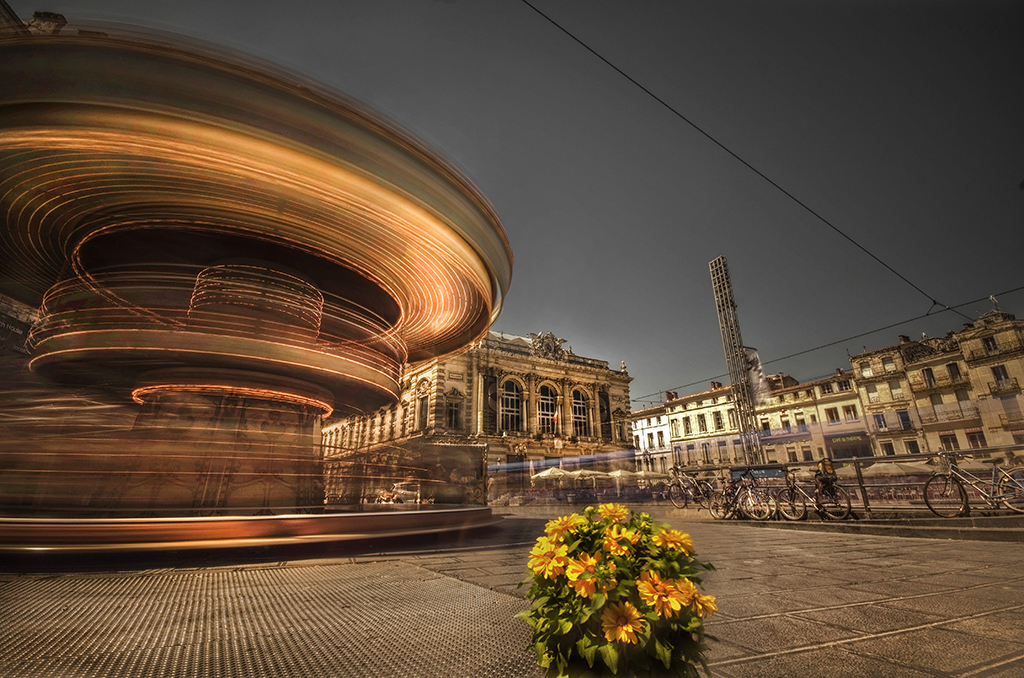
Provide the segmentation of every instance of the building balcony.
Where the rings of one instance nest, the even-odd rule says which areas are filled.
[[[962,375],[954,378],[949,376],[937,376],[931,379],[926,379],[920,375],[913,375],[909,377],[910,386],[912,391],[919,394],[924,394],[945,389],[960,388],[965,388],[970,386],[970,381],[966,376]]]
[[[918,412],[922,424],[931,424],[938,423],[955,422],[972,419],[978,419],[980,415],[976,407],[972,405],[962,405],[959,409],[939,410],[920,408]]]
[[[1000,421],[1000,425],[1005,428],[1024,426],[1024,414],[1020,413],[1015,413],[1011,414],[999,414]]]
[[[798,425],[789,427],[758,431],[757,434],[763,443],[772,442],[784,442],[811,438],[811,433],[807,425]]]
[[[1003,339],[998,346],[978,349],[973,349],[967,353],[966,359],[969,361],[980,361],[993,358],[1006,358],[1018,353],[1024,352],[1024,345],[1018,340],[1009,340]]]
[[[989,383],[989,390],[992,395],[1015,392],[1021,390],[1017,378],[1008,378]]]

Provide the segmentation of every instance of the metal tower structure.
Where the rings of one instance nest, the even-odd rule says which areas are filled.
[[[744,463],[751,464],[763,463],[754,413],[754,406],[747,354],[741,335],[731,283],[725,256],[720,256],[709,263],[725,359],[727,365],[740,435],[743,447]]]

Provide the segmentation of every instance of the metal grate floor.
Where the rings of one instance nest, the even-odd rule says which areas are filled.
[[[407,563],[391,561],[332,564],[271,566],[49,576],[0,576],[0,676],[23,678],[159,677],[186,676],[190,678],[368,676],[423,678],[541,676],[531,652],[526,651],[530,629],[511,615],[529,605],[526,600],[488,590]]]

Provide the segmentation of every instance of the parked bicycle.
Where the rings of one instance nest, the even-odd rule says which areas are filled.
[[[768,491],[758,485],[751,471],[748,469],[742,474],[725,482],[725,490],[712,492],[709,509],[714,519],[725,519],[738,515],[742,515],[754,520],[762,521],[770,519],[774,515],[776,508],[775,500]]]
[[[967,516],[970,510],[968,494],[963,485],[968,485],[976,491],[990,508],[997,508],[1001,504],[1006,508],[1019,513],[1024,513],[1024,468],[1018,466],[1000,467],[997,462],[993,465],[990,479],[986,481],[967,470],[959,468],[958,458],[968,456],[952,451],[943,451],[938,453],[940,467],[925,484],[924,493],[925,503],[933,513],[941,517]]]
[[[796,471],[788,468],[786,475],[786,485],[778,490],[775,496],[779,512],[785,519],[796,521],[806,518],[808,502],[824,518],[840,520],[849,516],[851,512],[851,504],[848,492],[838,484],[836,475],[821,469],[816,473],[816,487],[813,495],[807,493],[797,482]]]
[[[679,465],[673,465],[670,471],[671,478],[668,487],[668,495],[675,508],[686,508],[689,502],[693,501],[702,507],[706,508],[710,506],[711,497],[715,488],[707,481],[698,479],[695,474],[686,474]]]

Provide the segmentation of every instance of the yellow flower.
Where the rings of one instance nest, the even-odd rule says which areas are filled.
[[[578,559],[570,560],[565,572],[570,584],[580,596],[588,598],[596,592],[598,583],[598,561],[595,556],[585,553]],[[584,575],[588,575],[587,579],[580,579]]]
[[[627,555],[630,551],[629,547],[619,543],[624,539],[628,540],[630,544],[635,544],[638,538],[636,532],[624,528],[619,525],[611,525],[605,533],[603,541],[603,546],[604,550],[613,555]]]
[[[630,514],[630,511],[625,505],[611,503],[598,505],[598,514],[602,520],[611,520],[615,522],[621,522],[627,520]]]
[[[570,515],[557,518],[550,520],[545,526],[545,531],[546,535],[554,540],[559,541],[564,540],[566,534],[582,524],[586,523],[586,519],[576,513]]]
[[[692,592],[684,584],[681,588],[678,583],[683,580],[664,580],[657,572],[645,571],[637,582],[637,590],[639,595],[648,605],[652,606],[660,617],[666,617],[673,616],[691,602]]]
[[[653,537],[653,542],[659,547],[665,549],[677,550],[687,555],[691,554],[694,548],[694,544],[690,535],[681,531],[672,529],[668,529],[660,532]]]
[[[715,597],[710,595],[697,594],[694,597],[692,602],[697,615],[702,617],[709,616],[719,609],[715,603]]]
[[[645,624],[641,614],[631,603],[624,601],[609,604],[601,616],[602,629],[607,640],[612,641],[625,642],[633,644],[638,642],[636,634],[645,630]]]
[[[564,572],[564,568],[568,561],[567,554],[568,547],[564,544],[546,537],[540,537],[533,548],[528,563],[529,569],[536,575],[541,575],[548,578],[552,578]]]

